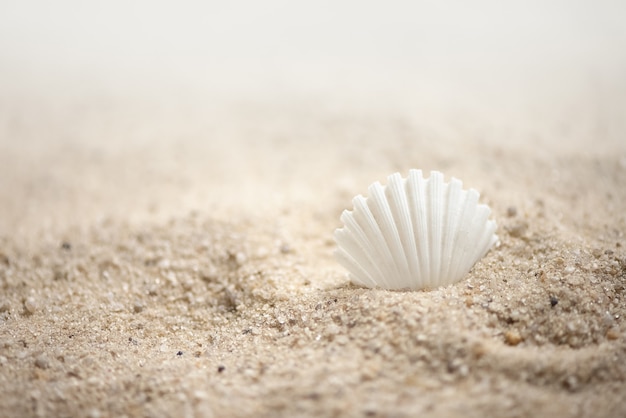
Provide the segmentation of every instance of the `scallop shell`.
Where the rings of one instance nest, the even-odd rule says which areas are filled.
[[[350,273],[351,280],[358,285],[391,289],[430,289],[458,282],[467,274],[476,262],[482,258],[497,241],[495,221],[488,219],[492,210],[487,206],[478,203],[479,193],[474,189],[463,190],[461,181],[453,177],[449,183],[444,182],[443,174],[433,170],[427,180],[423,178],[421,170],[411,170],[406,180],[398,173],[390,175],[386,187],[377,182],[368,187],[369,197],[357,196],[353,199],[354,210],[344,211],[340,217],[345,227],[335,230],[335,239],[339,247],[335,253],[338,260]]]

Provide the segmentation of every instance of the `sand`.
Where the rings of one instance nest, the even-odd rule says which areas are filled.
[[[266,103],[236,103],[210,108],[192,102],[181,110],[140,102],[67,101],[60,109],[17,100],[3,104],[0,198],[0,416],[170,416],[175,417],[246,416],[512,416],[616,417],[626,415],[626,146],[585,110],[571,113],[566,129],[526,115],[520,123],[496,113],[481,119],[479,112],[405,112],[392,107],[326,106],[302,100]],[[481,200],[491,206],[501,242],[459,283],[432,291],[404,292],[366,289],[350,285],[345,271],[334,261],[332,234],[352,197],[395,170],[406,174],[409,168],[438,169],[481,191]]]
[[[497,2],[344,2],[299,4],[277,0],[261,2],[150,2],[141,0],[87,5],[80,2],[16,2],[0,5],[0,417],[363,417],[626,417],[626,34],[620,2],[526,2],[504,6]],[[459,283],[430,291],[400,292],[355,287],[334,257],[333,233],[353,197],[395,171],[406,175],[409,169],[438,170],[478,190],[498,224],[499,243]]]

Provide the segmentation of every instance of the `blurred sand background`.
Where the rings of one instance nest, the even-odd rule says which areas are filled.
[[[243,416],[516,416],[617,417],[626,415],[626,50],[626,7],[619,1],[494,2],[292,2],[274,0],[263,2],[108,2],[99,6],[76,1],[0,3],[0,416],[178,417]],[[332,233],[353,196],[395,171],[406,174],[409,168],[437,169],[479,190],[498,223],[501,242],[459,284],[429,292],[391,292],[353,287],[334,259]]]

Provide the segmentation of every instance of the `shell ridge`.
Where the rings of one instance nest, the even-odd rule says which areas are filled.
[[[384,277],[384,273],[380,270],[379,265],[383,263],[376,263],[376,258],[380,258],[375,250],[371,240],[361,227],[356,218],[350,214],[346,214],[344,218],[342,214],[342,220],[345,225],[346,235],[348,236],[352,235],[353,241],[357,242],[358,248],[353,256],[362,265],[369,265],[372,273],[368,275],[375,281],[374,277]]]
[[[335,239],[345,250],[352,258],[355,262],[359,264],[372,282],[376,283],[376,277],[383,276],[377,264],[373,258],[374,253],[370,241],[359,225],[351,214],[347,214],[341,217],[346,227],[335,231]]]
[[[393,289],[401,288],[401,280],[404,272],[408,270],[407,262],[404,255],[397,227],[396,227],[391,209],[387,200],[384,187],[378,182],[370,186],[370,194],[373,204],[371,208],[372,213],[376,219],[387,247],[391,255],[393,262],[390,280]]]
[[[451,282],[456,282],[463,273],[465,264],[464,257],[465,257],[464,253],[468,246],[471,246],[469,239],[471,225],[479,196],[475,190],[471,189],[467,192],[462,211],[461,220],[459,224],[459,230],[457,231],[456,248],[461,254],[458,254],[458,258],[449,277],[450,277]]]
[[[480,246],[481,250],[476,254],[474,263],[471,265],[473,266],[483,258],[490,250],[497,239],[496,237],[494,240],[494,236],[492,231],[485,230],[482,237],[481,236],[481,241],[482,245]]]
[[[401,279],[401,288],[412,288],[414,279],[417,275],[418,271],[417,260],[417,251],[414,237],[409,205],[405,188],[405,181],[398,172],[388,178],[389,182],[385,191],[387,195],[387,199],[395,222],[394,223],[400,227],[397,228],[403,254],[403,257],[406,262],[406,269],[403,273]]]
[[[357,278],[360,283],[363,281],[361,279],[362,275],[360,274],[354,274],[355,272],[360,270],[360,266],[355,260],[349,253],[349,249],[345,249],[342,242],[339,247],[334,251],[334,254],[340,264],[348,270],[349,274],[353,275]]]
[[[448,197],[447,218],[445,227],[444,248],[442,259],[442,268],[440,274],[440,280],[444,283],[448,284],[452,282],[450,275],[453,261],[453,253],[457,242],[459,222],[463,203],[465,198],[465,194],[462,189],[462,182],[452,177],[448,190]]]
[[[430,204],[428,208],[428,219],[431,226],[429,233],[429,240],[431,252],[430,255],[432,261],[430,273],[427,279],[428,286],[432,289],[437,286],[438,277],[441,266],[442,238],[441,240],[443,225],[443,213],[445,209],[445,203],[442,197],[445,192],[445,188],[441,172],[431,171],[428,183],[427,192],[430,197]]]
[[[491,211],[489,207],[485,205],[481,205],[478,207],[482,210],[482,215],[479,222],[483,221],[483,228],[477,244],[476,249],[473,255],[473,259],[472,266],[476,264],[489,250],[493,244],[492,243],[493,235],[492,225],[493,221],[489,221],[488,219],[491,214]]]
[[[382,233],[369,207],[368,199],[362,197],[357,201],[359,210],[355,212],[355,219],[363,229],[372,245],[374,250],[371,256],[379,256],[378,264],[382,275],[380,278],[385,287],[389,287],[390,284],[389,279],[390,272],[393,271],[393,258],[385,244]],[[355,210],[358,208],[355,205]]]
[[[348,270],[352,280],[358,283],[368,287],[375,287],[376,281],[370,277],[365,268],[354,259],[345,248],[339,247],[334,253],[339,262],[343,266]]]
[[[430,274],[428,260],[429,259],[428,236],[428,225],[426,217],[426,210],[424,198],[425,194],[425,181],[423,178],[421,170],[410,170],[407,187],[410,192],[410,199],[413,229],[415,240],[417,247],[417,255],[419,270],[419,276],[414,278],[414,284],[413,288],[424,287],[426,284],[426,277]]]
[[[485,229],[485,225],[490,212],[489,208],[484,205],[477,205],[473,218],[470,224],[469,235],[468,233],[469,241],[463,249],[462,257],[460,258],[462,261],[463,271],[469,271],[479,259],[479,255],[483,250],[485,243],[482,242]]]

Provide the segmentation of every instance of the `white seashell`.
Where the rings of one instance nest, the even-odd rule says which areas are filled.
[[[488,219],[491,211],[488,206],[478,203],[479,194],[475,189],[463,190],[461,181],[454,178],[448,183],[444,182],[443,174],[433,170],[428,179],[423,179],[421,170],[410,170],[408,177],[404,180],[399,173],[389,175],[387,187],[377,182],[368,187],[370,197],[356,196],[353,200],[354,210],[344,211],[341,216],[344,227],[335,231],[335,239],[339,247],[335,253],[338,260],[350,273],[351,281],[364,286],[391,289],[431,289],[457,282],[466,275],[476,262],[481,259],[498,240],[495,234],[496,222]]]

